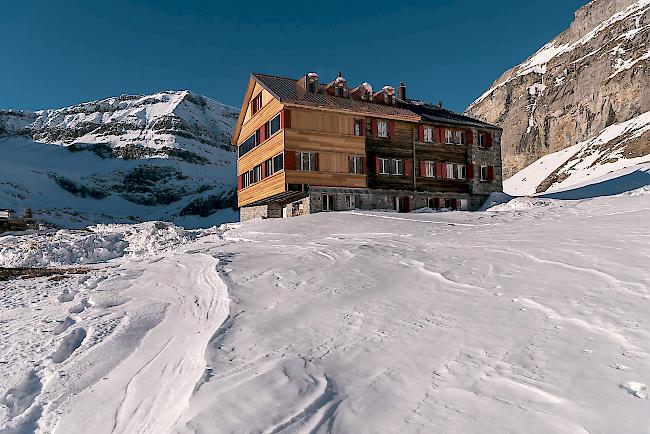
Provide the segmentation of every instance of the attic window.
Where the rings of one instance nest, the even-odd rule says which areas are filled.
[[[262,94],[261,92],[252,100],[251,105],[252,114],[254,115],[261,109],[262,105]]]

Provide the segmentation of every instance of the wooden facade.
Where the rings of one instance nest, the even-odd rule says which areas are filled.
[[[233,141],[239,148],[237,169],[238,181],[238,203],[240,207],[289,202],[303,195],[311,187],[444,193],[464,195],[471,195],[477,182],[477,175],[482,169],[476,166],[477,156],[482,155],[476,144],[479,135],[489,135],[489,142],[481,149],[489,151],[496,127],[479,128],[475,125],[426,120],[415,110],[385,107],[394,99],[389,93],[383,100],[385,105],[370,102],[336,106],[331,98],[347,98],[328,95],[321,98],[325,103],[316,103],[307,98],[301,103],[278,96],[278,89],[274,89],[253,76],[249,82]],[[446,130],[454,131],[464,138],[457,144],[446,143]],[[304,79],[296,81],[296,95],[306,93]],[[425,167],[435,168],[434,174],[425,171]],[[491,165],[487,173],[495,173]],[[430,128],[425,139],[423,131]],[[349,95],[346,90],[339,95]]]

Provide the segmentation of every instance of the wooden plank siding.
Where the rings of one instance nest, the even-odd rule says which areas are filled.
[[[365,138],[361,136],[345,135],[345,136],[338,134],[309,131],[302,131],[294,129],[292,124],[292,128],[287,130],[285,136],[285,146],[286,150],[303,151],[330,152],[359,155],[365,155]],[[293,111],[292,113],[292,122],[293,124]]]
[[[366,140],[368,188],[387,189],[396,189],[413,190],[414,186],[412,173],[399,176],[395,175],[378,175],[376,168],[376,157],[386,158],[413,159],[414,123],[398,121],[391,121],[395,123],[395,136],[388,138],[373,137],[371,125],[372,121],[369,117],[367,123]]]
[[[238,159],[237,175],[239,175],[248,171],[259,164],[277,155],[283,151],[284,147],[284,142],[285,130],[280,130],[273,136]]]
[[[241,132],[237,143],[238,145],[242,143],[252,135],[260,127],[270,120],[282,110],[283,106],[278,100],[272,99],[262,107],[260,111],[247,122],[242,125]]]
[[[243,206],[285,191],[285,171],[280,171],[248,187],[244,188],[238,192],[238,206]]]
[[[258,83],[255,83],[251,96],[251,100],[261,93],[262,93],[262,109],[269,103],[273,101],[279,102],[265,89]],[[251,110],[250,101],[248,101],[248,105],[244,116],[243,123],[246,124],[253,116]]]
[[[292,170],[286,170],[286,182],[289,184],[308,184],[312,186],[344,187],[351,188],[366,188],[366,175],[343,174],[333,173]]]

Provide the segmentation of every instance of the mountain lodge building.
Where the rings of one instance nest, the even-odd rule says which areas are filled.
[[[350,89],[341,74],[327,84],[320,83],[318,73],[309,73],[298,79],[259,74],[251,75],[232,141],[237,147],[238,204],[241,208],[241,219],[285,217],[324,211],[359,209],[392,209],[404,212],[423,207],[471,210],[479,208],[491,192],[502,191],[500,139],[502,130],[497,127],[434,105],[407,98],[405,85],[401,82],[397,92],[389,85],[375,92],[370,84],[364,83]]]

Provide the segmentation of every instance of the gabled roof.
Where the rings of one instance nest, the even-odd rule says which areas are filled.
[[[252,92],[256,81],[260,85],[283,104],[313,107],[335,110],[341,110],[378,117],[391,117],[418,122],[427,122],[463,126],[471,126],[496,130],[501,130],[500,128],[473,118],[415,100],[397,100],[397,105],[388,105],[345,97],[337,97],[324,92],[316,93],[308,92],[299,86],[299,80],[289,78],[263,74],[253,73],[249,82],[240,113],[233,139],[233,145],[240,133],[245,111],[252,96]]]
[[[474,126],[480,128],[484,128],[496,130],[501,130],[501,128],[485,122],[442,108],[429,104],[414,100],[403,101],[399,100],[398,105],[406,106],[412,111],[420,115],[423,122],[442,123],[453,124],[467,126]]]
[[[418,120],[419,116],[410,110],[394,106],[389,106],[377,103],[361,101],[355,99],[330,95],[325,92],[319,93],[312,93],[301,89],[298,85],[298,80],[284,77],[280,77],[254,73],[253,77],[274,96],[283,103],[343,110],[379,116],[391,116],[409,118],[413,120]]]

